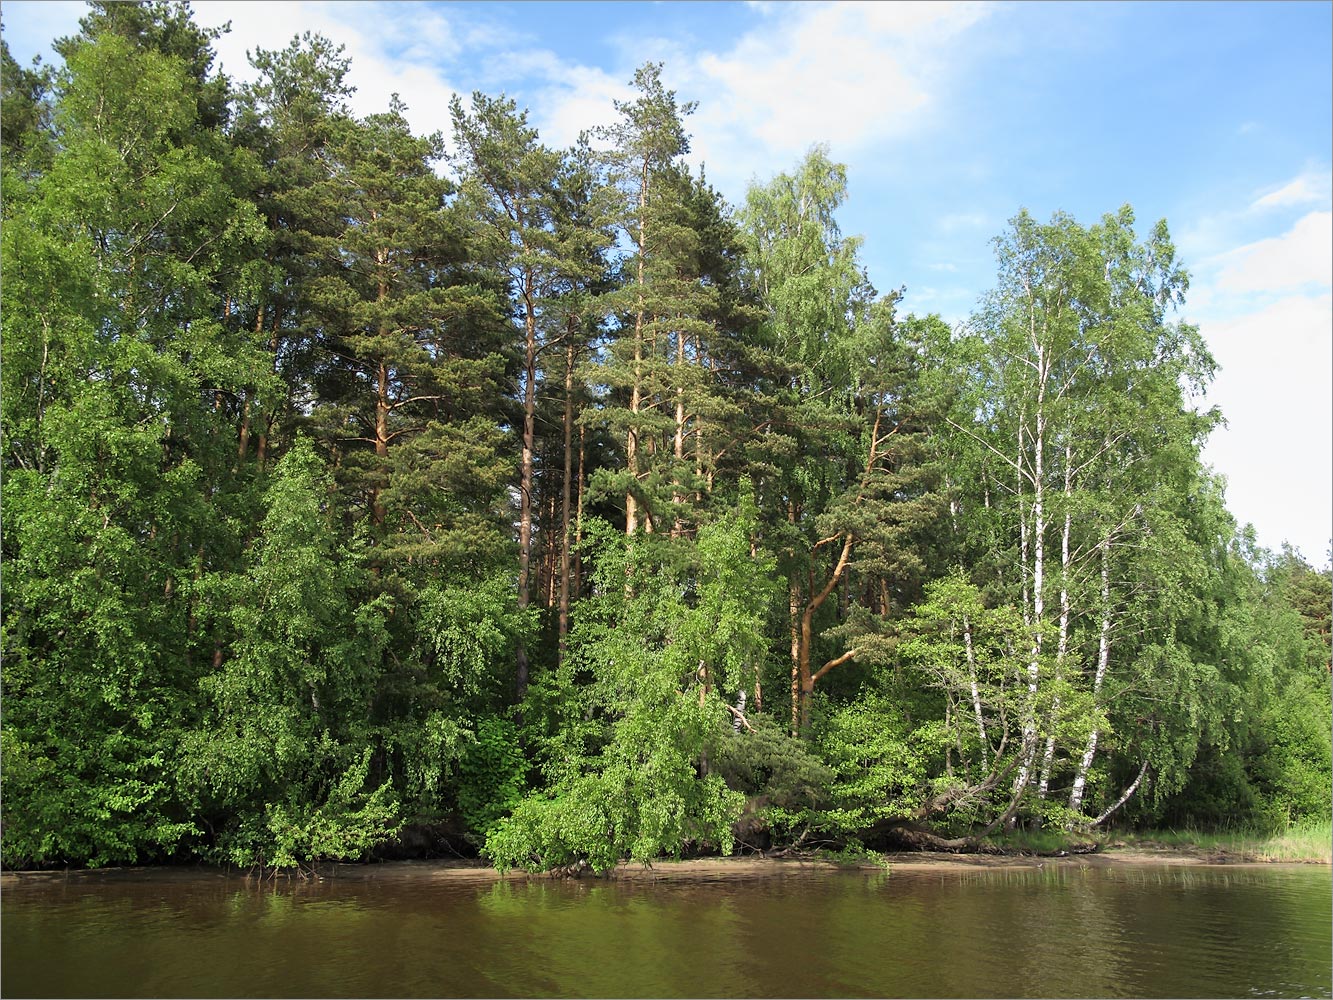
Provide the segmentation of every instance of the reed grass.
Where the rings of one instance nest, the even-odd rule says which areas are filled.
[[[1279,832],[1267,832],[1250,829],[1208,831],[1190,827],[1179,829],[1143,831],[1123,838],[1128,846],[1163,847],[1209,854],[1219,854],[1242,860],[1265,862],[1308,862],[1333,864],[1333,818],[1320,818],[1300,821]]]

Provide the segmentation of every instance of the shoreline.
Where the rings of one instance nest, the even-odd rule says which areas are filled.
[[[625,861],[598,877],[589,870],[578,876],[512,870],[502,873],[477,859],[440,859],[320,864],[312,870],[259,873],[253,870],[202,865],[180,866],[131,866],[94,869],[8,870],[0,872],[0,889],[62,880],[109,879],[184,881],[206,878],[251,882],[284,880],[292,883],[336,881],[426,881],[458,884],[567,879],[637,882],[646,881],[733,878],[763,878],[807,871],[883,871],[887,874],[995,870],[1035,870],[1049,868],[1184,867],[1329,867],[1329,862],[1316,859],[1301,861],[1264,861],[1226,852],[1128,846],[1090,853],[1044,856],[1033,853],[995,854],[959,854],[936,852],[896,852],[879,855],[889,868],[871,861],[849,862],[820,857],[769,857],[753,855],[653,861],[649,866]]]

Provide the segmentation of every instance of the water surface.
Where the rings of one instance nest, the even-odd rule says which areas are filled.
[[[320,880],[261,880],[207,870],[7,876],[0,898],[0,991],[4,996],[355,997],[473,996],[700,997],[1040,997],[1333,996],[1333,879],[1323,866],[1086,867],[1075,863],[1015,868],[882,872],[788,865],[775,874],[721,874],[622,881],[493,880],[478,873],[443,872],[428,865],[385,865]]]

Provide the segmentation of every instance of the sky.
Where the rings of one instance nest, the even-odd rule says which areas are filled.
[[[198,0],[193,6],[198,23],[232,28],[217,44],[219,67],[237,82],[253,78],[246,51],[278,48],[308,29],[346,46],[357,113],[381,112],[400,93],[414,129],[447,133],[451,94],[507,94],[528,110],[547,145],[567,146],[583,129],[615,121],[614,100],[629,98],[632,71],[647,60],[664,62],[664,82],[698,107],[686,123],[692,135],[691,159],[732,204],[741,204],[748,184],[794,168],[811,145],[821,141],[848,168],[849,198],[837,217],[844,233],[864,237],[863,262],[879,290],[906,288],[900,313],[938,313],[952,324],[964,323],[996,278],[993,240],[1023,207],[1041,221],[1062,210],[1088,226],[1128,202],[1142,238],[1164,217],[1192,283],[1179,319],[1198,325],[1220,367],[1203,405],[1219,405],[1228,424],[1213,433],[1203,458],[1227,479],[1227,506],[1270,549],[1289,542],[1317,567],[1327,565],[1333,526],[1333,3],[1039,3],[729,3],[355,2]],[[0,16],[14,58],[56,61],[50,40],[76,31],[82,2],[6,0]]]

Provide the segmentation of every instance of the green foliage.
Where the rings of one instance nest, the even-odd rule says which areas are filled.
[[[853,837],[848,839],[846,844],[836,851],[827,852],[826,856],[837,863],[850,866],[861,867],[872,865],[886,872],[891,871],[891,864],[887,858],[879,852],[867,849],[861,841]]]
[[[509,581],[498,575],[483,580],[449,585],[438,583],[426,587],[418,594],[416,612],[418,635],[433,653],[433,669],[440,684],[467,697],[494,694],[517,643],[533,633],[536,619],[533,610],[520,611],[516,608]]]
[[[474,738],[460,761],[457,791],[458,806],[466,825],[483,842],[501,819],[512,811],[522,798],[526,787],[526,762],[518,742],[517,727],[507,719],[488,717],[481,720]]]
[[[1333,808],[1329,777],[1333,772],[1333,751],[1329,721],[1330,698],[1327,687],[1308,679],[1284,687],[1258,721],[1259,746],[1251,749],[1257,759],[1249,767],[1264,804],[1264,811],[1274,826],[1280,828],[1292,822],[1329,815]]]
[[[832,804],[818,820],[823,829],[842,834],[865,830],[880,820],[907,818],[922,806],[931,789],[930,780],[939,768],[948,737],[942,723],[932,720],[916,723],[905,715],[895,700],[878,693],[866,693],[855,701],[832,709],[815,727],[816,746],[837,776]]]
[[[207,706],[198,726],[182,738],[181,784],[214,829],[214,849],[235,863],[289,865],[298,860],[358,857],[396,831],[398,802],[390,783],[369,778],[373,739],[361,708],[373,697],[379,655],[388,639],[384,624],[391,607],[385,599],[359,600],[367,581],[355,555],[338,547],[327,502],[331,484],[322,462],[304,438],[280,462],[265,496],[267,512],[244,574],[215,581],[216,597],[235,636],[232,656],[199,683]]]
[[[719,741],[710,763],[728,786],[765,806],[773,806],[793,813],[820,807],[827,801],[835,776],[833,771],[814,751],[809,741],[791,736],[786,729],[768,717],[758,717],[753,722],[753,731],[735,732],[733,737]]]
[[[827,146],[814,145],[793,174],[779,174],[766,185],[751,185],[740,217],[747,253],[746,260],[763,289],[767,315],[765,338],[785,357],[801,367],[811,384],[848,385],[865,358],[855,341],[856,326],[874,295],[857,259],[862,237],[843,238],[834,215],[847,196],[846,166],[830,161]]]
[[[398,804],[389,784],[383,784],[368,794],[364,793],[371,753],[368,748],[334,784],[325,800],[317,806],[307,799],[269,804],[264,815],[264,835],[245,843],[242,835],[230,853],[230,860],[239,865],[294,867],[303,862],[361,859],[374,847],[394,837],[400,828]]]
[[[599,594],[582,609],[574,634],[574,654],[592,679],[592,706],[607,726],[603,745],[584,748],[584,758],[543,792],[531,795],[488,839],[483,853],[501,867],[549,868],[584,859],[599,872],[626,858],[641,862],[664,854],[678,856],[687,844],[708,842],[726,854],[732,847],[732,827],[744,799],[703,763],[726,729],[721,698],[744,682],[742,671],[762,649],[765,614],[771,594],[763,556],[751,558],[749,540],[755,525],[753,507],[744,506],[731,517],[700,529],[697,545],[643,537],[627,541],[607,524],[594,528]]]

